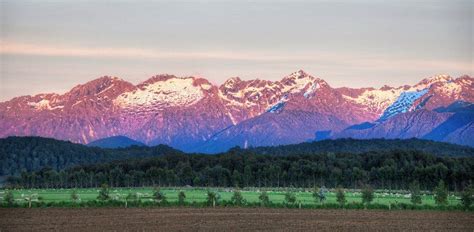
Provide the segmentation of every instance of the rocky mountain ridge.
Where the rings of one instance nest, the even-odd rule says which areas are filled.
[[[86,144],[98,139],[122,135],[149,145],[166,144],[187,151],[200,151],[217,152],[236,146],[246,147],[253,146],[291,144],[317,139],[349,137],[360,138],[428,138],[474,146],[473,139],[465,133],[473,130],[472,119],[467,116],[452,118],[454,112],[439,112],[435,110],[461,102],[474,103],[473,78],[468,76],[456,78],[444,75],[427,78],[412,86],[372,88],[333,88],[324,80],[300,70],[283,77],[280,81],[252,80],[242,80],[237,77],[231,78],[218,87],[205,79],[193,77],[177,77],[173,75],[156,75],[136,86],[117,77],[105,76],[75,87],[65,94],[45,94],[17,97],[0,104],[0,137],[15,136],[36,136],[51,137]],[[431,132],[450,119],[450,133],[443,136],[434,136]],[[375,124],[363,130],[350,128],[364,123]],[[455,123],[462,119],[462,123]]]

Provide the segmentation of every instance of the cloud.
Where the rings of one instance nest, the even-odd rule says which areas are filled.
[[[159,51],[151,49],[123,48],[95,48],[85,47],[63,46],[40,45],[20,43],[1,42],[0,54],[25,55],[50,56],[79,57],[106,58],[140,58],[163,59],[216,59],[239,60],[273,61],[295,59],[306,59],[309,57],[272,55],[260,53],[227,51],[201,52],[175,52]]]
[[[24,55],[60,57],[107,58],[150,59],[189,60],[224,60],[233,61],[240,60],[245,61],[268,62],[279,62],[309,64],[313,63],[322,66],[330,66],[336,69],[346,68],[364,70],[393,70],[397,69],[412,70],[444,70],[448,72],[456,71],[472,75],[473,72],[472,61],[459,62],[455,61],[438,59],[424,59],[392,57],[391,56],[347,53],[309,52],[303,53],[293,52],[286,54],[271,52],[229,51],[212,51],[202,52],[198,51],[182,52],[177,52],[161,51],[154,49],[128,48],[123,47],[119,48],[104,47],[98,48],[74,46],[57,46],[10,42],[0,41],[0,54],[11,55]]]

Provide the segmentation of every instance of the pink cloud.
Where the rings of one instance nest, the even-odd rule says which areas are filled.
[[[50,56],[82,57],[101,58],[120,58],[143,59],[206,59],[229,60],[265,61],[296,62],[309,62],[329,64],[338,68],[349,67],[363,70],[366,69],[387,70],[400,69],[410,70],[425,69],[429,70],[431,69],[462,72],[468,74],[473,74],[472,62],[455,62],[447,60],[432,60],[394,57],[379,55],[373,56],[357,54],[324,53],[320,52],[281,54],[277,53],[261,52],[237,51],[179,52],[160,51],[152,49],[126,48],[99,48],[68,46],[58,46],[31,44],[1,41],[0,54]]]

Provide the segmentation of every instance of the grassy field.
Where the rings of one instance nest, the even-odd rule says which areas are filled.
[[[20,203],[25,202],[25,198],[35,194],[44,202],[66,202],[71,201],[71,194],[74,189],[24,189],[20,190],[12,190],[16,202]],[[190,203],[197,202],[195,203],[205,202],[207,199],[207,189],[183,188],[160,188],[169,202],[174,202],[178,201],[178,193],[183,190],[186,195],[186,202]],[[110,195],[112,199],[123,200],[129,193],[136,193],[142,201],[152,201],[153,188],[110,188]],[[398,193],[388,193],[376,191],[374,195],[374,199],[372,203],[376,203],[388,205],[390,204],[405,203],[410,204],[410,196]],[[298,203],[307,205],[320,204],[313,197],[311,191],[292,190],[295,194]],[[96,200],[99,192],[99,188],[88,188],[84,189],[75,189],[81,202],[87,201]],[[275,191],[267,191],[270,201],[274,203],[284,203],[285,199],[285,190],[277,190]],[[259,202],[259,191],[255,190],[249,191],[241,190],[242,195],[247,202]],[[356,191],[347,190],[346,195],[347,203],[357,202],[361,202],[361,194]],[[220,194],[220,200],[230,200],[233,194],[232,189],[210,189]],[[433,195],[422,195],[422,204],[435,206]],[[328,192],[327,195],[326,203],[336,203],[336,197],[334,192]],[[460,202],[456,196],[450,195],[448,199],[450,205],[458,205]],[[5,190],[0,190],[0,199],[5,194]]]

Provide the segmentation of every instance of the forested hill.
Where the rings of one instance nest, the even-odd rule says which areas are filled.
[[[88,164],[105,162],[115,160],[134,158],[157,156],[165,154],[173,155],[174,154],[183,154],[182,152],[165,145],[160,145],[153,147],[142,147],[134,146],[126,148],[110,149],[106,149],[94,147],[89,147],[79,144],[75,144],[71,142],[39,137],[9,137],[0,140],[0,176],[7,175],[19,175],[21,171],[36,171],[46,167],[58,170],[82,164]]]
[[[314,154],[327,152],[340,153],[362,153],[372,151],[377,151],[379,152],[397,150],[407,151],[408,150],[419,151],[439,156],[472,157],[474,156],[474,148],[470,147],[447,143],[412,138],[403,140],[399,139],[371,139],[365,140],[349,139],[326,140],[314,142],[309,142],[292,145],[286,145],[270,147],[264,147],[248,148],[252,151],[259,154],[280,155]]]
[[[121,160],[125,159],[158,156],[166,154],[171,156],[184,153],[165,145],[160,145],[153,147],[144,147],[134,146],[126,148],[108,149],[86,146],[69,142],[46,138],[36,137],[9,137],[0,140],[0,176],[9,175],[18,175],[23,171],[37,171],[47,167],[56,170],[60,170],[78,165],[101,163],[116,160]],[[264,154],[281,156],[282,155],[312,155],[329,152],[336,153],[348,153],[355,154],[372,151],[383,152],[395,150],[408,151],[413,151],[417,150],[422,152],[439,156],[465,156],[474,157],[474,149],[472,148],[444,143],[414,139],[408,140],[384,140],[380,139],[372,140],[362,140],[343,139],[339,140],[333,140],[274,147],[264,147],[245,149],[233,149],[223,154]]]

